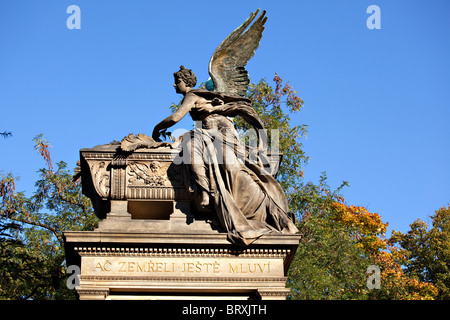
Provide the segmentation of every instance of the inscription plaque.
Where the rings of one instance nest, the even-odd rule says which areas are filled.
[[[230,276],[235,277],[262,276],[274,276],[278,277],[283,276],[283,261],[279,259],[260,259],[242,258],[238,259],[226,258],[174,258],[152,257],[83,257],[82,274],[94,276],[146,276],[159,277],[173,276],[184,277],[197,277],[201,276],[216,277]]]

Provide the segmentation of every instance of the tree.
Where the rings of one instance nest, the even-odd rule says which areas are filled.
[[[367,298],[372,299],[419,300],[430,300],[435,298],[438,290],[431,284],[418,279],[403,271],[403,266],[406,261],[405,256],[394,247],[391,240],[385,238],[387,223],[385,224],[381,221],[381,217],[376,213],[371,213],[365,208],[336,202],[331,205],[336,209],[334,222],[345,226],[348,232],[353,238],[357,246],[361,248],[368,261],[380,268],[381,272],[381,284],[379,289],[375,290],[364,290]]]
[[[28,198],[24,193],[15,191],[15,178],[10,174],[0,176],[0,243],[1,247],[0,258],[0,299],[60,299],[75,298],[74,292],[66,288],[66,278],[63,236],[62,232],[68,230],[92,230],[97,223],[97,219],[93,212],[90,200],[81,194],[80,180],[72,181],[73,175],[67,169],[67,165],[62,161],[58,163],[55,171],[49,152],[49,142],[41,134],[35,138],[35,148],[45,161],[46,166],[39,170],[40,178],[36,183],[36,192]]]
[[[339,192],[347,184],[343,183],[336,191],[331,191],[326,182],[326,176],[323,172],[318,186],[311,183],[304,185],[294,198],[298,209],[301,214],[297,225],[302,237],[289,271],[289,285],[291,289],[291,299],[365,299],[364,288],[365,280],[365,271],[370,263],[364,255],[362,248],[357,246],[350,233],[342,224],[336,223],[335,218],[337,213],[334,208],[334,204],[343,199]]]
[[[411,276],[403,270],[403,264],[408,261],[405,256],[394,246],[388,245],[387,249],[374,256],[374,264],[380,267],[381,271],[381,288],[378,290],[371,290],[369,294],[370,299],[397,300],[433,300],[437,297],[438,290],[433,284],[421,281]]]
[[[306,125],[291,126],[290,114],[297,112],[304,106],[303,101],[289,84],[284,84],[282,79],[275,73],[273,89],[263,78],[258,84],[250,86],[248,95],[253,100],[253,106],[258,113],[268,131],[270,140],[270,129],[279,129],[280,150],[283,154],[283,159],[278,176],[278,180],[285,190],[290,204],[290,210],[296,214],[298,221],[297,225],[302,237],[289,272],[289,282],[292,299],[434,299],[437,289],[431,284],[414,278],[402,270],[401,254],[393,248],[385,237],[388,224],[382,222],[380,215],[369,212],[366,208],[347,204],[340,191],[349,184],[345,181],[333,192],[327,184],[326,173],[322,174],[318,185],[303,182],[303,167],[309,159],[302,150],[301,139],[307,135]],[[382,269],[382,289],[369,291],[366,285],[367,276],[366,272],[368,265],[376,264]],[[249,127],[239,118],[234,121],[238,129],[244,130]]]
[[[427,223],[419,219],[410,224],[410,230],[405,233],[393,231],[390,241],[393,246],[397,245],[396,249],[399,255],[403,255],[404,272],[409,275],[412,279],[434,285],[438,289],[437,299],[450,300],[450,206],[443,207],[438,210],[431,217],[433,226],[429,228]]]
[[[299,196],[300,202],[304,204],[303,214],[299,224],[302,236],[298,251],[291,266],[289,277],[292,288],[292,298],[297,299],[378,299],[413,300],[434,299],[437,294],[437,288],[431,283],[416,278],[405,272],[402,267],[408,260],[403,253],[391,244],[391,240],[384,238],[388,223],[383,223],[379,214],[369,212],[366,208],[352,205],[346,205],[343,197],[331,192],[328,186],[323,182],[327,179],[323,176],[318,187],[310,184],[303,194]],[[369,265],[377,265],[381,270],[381,288],[369,290],[366,285],[367,276],[365,273]]]
[[[269,148],[276,146],[283,155],[282,164],[279,169],[277,179],[286,192],[288,197],[291,193],[295,193],[296,187],[303,177],[303,166],[308,162],[309,158],[305,155],[301,141],[302,138],[307,136],[307,126],[303,124],[292,126],[290,115],[300,111],[304,104],[303,100],[299,97],[297,92],[287,83],[285,83],[276,73],[273,79],[275,84],[275,88],[269,85],[265,79],[260,80],[257,84],[250,84],[248,92],[248,96],[253,102],[252,106],[257,112],[267,131],[269,140]],[[240,117],[235,117],[234,122],[237,130],[244,131],[251,127]],[[273,137],[273,132],[278,135]]]

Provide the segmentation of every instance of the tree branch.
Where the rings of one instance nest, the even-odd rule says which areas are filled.
[[[47,225],[37,222],[23,219],[16,217],[12,216],[14,217],[9,217],[11,220],[27,224],[35,226],[41,227],[48,230],[52,232],[60,243],[62,246],[63,244],[63,240],[61,236],[56,229]]]

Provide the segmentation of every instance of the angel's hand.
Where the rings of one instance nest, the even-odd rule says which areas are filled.
[[[175,140],[171,133],[172,132],[167,132],[167,128],[163,130],[162,129],[159,133],[161,137],[162,136],[165,139],[169,138],[172,142]]]
[[[160,137],[160,131],[155,127],[152,134],[152,138],[157,142],[161,142],[162,140],[158,137]]]

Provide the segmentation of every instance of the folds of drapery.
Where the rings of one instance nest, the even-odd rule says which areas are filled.
[[[228,240],[238,245],[248,245],[263,235],[272,232],[279,232],[292,234],[299,231],[289,216],[287,199],[282,188],[272,175],[263,168],[266,161],[263,154],[257,152],[252,159],[240,142],[236,132],[197,128],[185,135],[183,146],[185,172],[189,172],[188,187],[192,190],[192,186],[189,182],[193,180],[197,185],[208,192],[213,200],[211,204],[222,227],[228,234]]]

